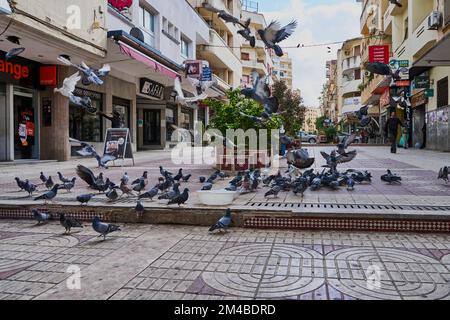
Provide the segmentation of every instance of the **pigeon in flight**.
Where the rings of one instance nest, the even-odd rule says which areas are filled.
[[[32,209],[32,211],[34,219],[38,222],[37,225],[39,225],[48,221],[53,218],[52,214],[48,213],[39,212],[37,209]]]
[[[277,112],[279,104],[277,97],[271,97],[270,89],[266,81],[267,77],[260,77],[256,70],[252,70],[252,79],[254,79],[253,88],[246,88],[240,91],[246,98],[254,100],[260,104],[264,107],[264,113],[262,114],[262,118],[268,119],[272,114]]]
[[[238,30],[238,34],[240,34],[243,38],[249,42],[251,47],[254,48],[256,45],[256,40],[255,36],[251,33],[251,30],[247,27],[248,28],[243,28],[245,29]]]
[[[84,110],[92,114],[93,114],[97,113],[98,109],[96,107],[92,106],[92,102],[91,98],[85,96],[81,97],[73,95],[70,95],[69,98],[70,102],[72,102],[75,106],[79,107]]]
[[[64,78],[63,85],[61,88],[55,88],[54,91],[55,93],[59,93],[64,96],[69,98],[73,93],[75,90],[77,84],[81,79],[79,72],[76,72],[76,73],[65,79]]]
[[[277,56],[282,57],[284,54],[282,48],[278,44],[292,35],[294,31],[297,26],[297,22],[295,20],[283,27],[281,27],[280,23],[276,21],[272,21],[267,27],[268,28],[258,30],[258,33],[261,39],[265,44],[267,48],[270,48],[274,50]]]
[[[5,56],[5,60],[8,61],[18,56],[25,51],[25,48],[21,47],[17,47],[19,48],[14,48],[8,51]]]
[[[391,172],[391,170],[387,170],[387,174],[381,176],[381,180],[390,184],[395,183],[401,184],[402,179],[401,177],[396,175]]]
[[[177,96],[176,98],[177,102],[183,105],[187,105],[189,103],[193,103],[199,101],[204,100],[209,97],[208,96],[204,91],[201,95],[197,95],[193,97],[189,98],[186,98],[183,91],[181,84],[181,80],[178,76],[174,81],[174,91],[176,92]]]
[[[77,219],[70,217],[66,217],[64,213],[60,214],[60,223],[65,229],[65,233],[63,234],[70,234],[72,228],[83,228],[83,225]]]
[[[201,96],[205,94],[206,94],[205,91],[212,87],[215,83],[216,85],[216,81],[203,81],[193,78],[188,77],[187,79],[188,79],[192,86],[196,89],[197,95],[197,96]]]
[[[246,24],[242,24],[239,18],[237,18],[231,15],[224,10],[222,10],[218,9],[206,2],[204,3],[203,4],[203,8],[211,12],[217,13],[219,18],[223,20],[227,23],[231,23],[236,26],[237,25],[239,25],[245,28],[247,28],[250,23],[246,26],[247,22]]]
[[[38,197],[35,198],[34,201],[43,200],[45,200],[44,201],[46,205],[48,201],[53,201],[53,199],[57,196],[58,190],[60,186],[59,184],[55,184],[51,190]]]
[[[82,85],[88,86],[94,84],[101,86],[105,82],[100,78],[106,77],[110,73],[111,69],[110,65],[106,64],[100,69],[94,69],[89,67],[86,63],[82,61],[80,65],[76,65],[66,58],[62,56],[60,56],[56,59],[65,65],[74,67],[80,71],[83,75],[82,80]]]
[[[106,235],[117,231],[121,231],[120,227],[116,225],[102,222],[101,221],[99,217],[94,217],[92,224],[93,229],[98,233],[100,234],[99,237],[103,236],[104,240],[106,239]]]
[[[217,230],[221,231],[220,232],[224,231],[226,234],[227,230],[231,224],[232,220],[231,211],[231,209],[227,209],[227,210],[224,216],[214,225],[209,229],[209,232],[213,232]]]

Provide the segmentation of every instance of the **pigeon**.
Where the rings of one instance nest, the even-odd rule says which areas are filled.
[[[36,192],[37,190],[37,186],[33,184],[30,182],[28,181],[30,180],[25,180],[24,190],[28,192],[29,196],[32,196],[33,192]]]
[[[228,187],[225,188],[226,191],[234,192],[237,191],[237,183],[230,183]]]
[[[177,204],[178,204],[179,207],[181,204],[185,204],[188,201],[189,197],[189,189],[186,188],[180,195],[173,199],[169,201],[168,205]]]
[[[109,201],[113,202],[119,199],[119,195],[117,191],[118,188],[119,190],[119,187],[114,187],[113,189],[106,193],[106,197],[110,200]]]
[[[76,177],[75,177],[70,181],[65,183],[59,188],[67,190],[68,192],[72,192],[70,191],[75,187]]]
[[[95,195],[96,194],[87,194],[83,195],[77,196],[76,200],[82,204],[82,205],[85,204],[87,205],[92,199]]]
[[[162,179],[159,181],[163,181],[158,185],[158,187],[161,192],[164,192],[168,190],[173,184],[171,180],[164,180],[164,178],[160,178]]]
[[[303,180],[295,185],[294,190],[293,188],[293,193],[296,195],[301,194],[302,198],[304,195],[304,193],[308,187],[308,184],[306,178],[301,178],[305,180]]]
[[[172,179],[175,181],[179,182],[183,177],[183,172],[181,171],[183,171],[180,167],[178,174]]]
[[[334,150],[329,154],[325,153],[327,152],[322,151],[320,152],[323,157],[327,162],[327,163],[326,167],[330,168],[332,173],[336,173],[337,171],[337,165],[343,163],[349,162],[355,158],[356,156],[356,151],[350,152],[344,155],[341,155],[337,153],[338,152]]]
[[[441,179],[444,180],[447,184],[449,180],[449,167],[445,166],[446,167],[441,168],[438,175],[438,179]]]
[[[404,6],[399,2],[396,0],[389,0],[390,3],[395,5],[401,8],[402,7]]]
[[[24,191],[26,186],[26,181],[19,180],[21,179],[17,177],[15,177],[16,182],[18,186],[21,189],[18,191]]]
[[[92,106],[92,102],[91,98],[85,96],[81,97],[73,95],[70,95],[69,98],[70,102],[71,102],[76,106],[80,108],[85,111],[90,112],[88,113],[94,114],[98,111],[96,107]]]
[[[206,182],[203,186],[201,190],[202,191],[211,191],[213,187],[213,184],[209,182]]]
[[[310,185],[311,190],[315,191],[319,189],[321,187],[322,183],[322,182],[321,178],[318,177],[316,178],[312,181],[311,186]]]
[[[148,171],[144,171],[143,175],[139,178],[135,180],[130,184],[134,185],[138,184],[142,181],[144,181],[145,185],[149,184],[148,183]]]
[[[121,180],[121,183],[119,187],[122,192],[122,195],[126,194],[129,198],[129,196],[134,196],[133,189],[124,182],[124,180]]]
[[[52,214],[48,213],[44,213],[40,212],[36,209],[32,209],[33,216],[36,221],[38,222],[37,225],[39,225],[48,221],[53,218]]]
[[[133,191],[138,192],[140,195],[141,193],[145,188],[146,187],[145,180],[140,180],[140,182],[133,187]]]
[[[134,209],[138,217],[142,217],[144,213],[145,209],[141,202],[139,200],[136,205],[135,209]]]
[[[65,233],[63,234],[70,234],[72,228],[83,228],[83,226],[79,221],[74,218],[70,217],[66,217],[64,213],[60,214],[60,223],[65,229]]]
[[[277,56],[282,57],[284,54],[282,48],[278,44],[292,35],[294,31],[297,26],[297,22],[293,21],[287,25],[283,27],[276,21],[272,21],[265,29],[261,29],[257,31],[261,39],[267,47],[273,49]]]
[[[45,176],[43,172],[40,172],[40,177],[38,178],[42,181],[41,182],[45,184],[45,182],[46,182],[48,178]]]
[[[200,94],[202,95],[197,95],[191,98],[186,98],[183,92],[181,81],[177,76],[174,81],[174,90],[176,94],[176,101],[182,105],[186,105],[189,103],[193,103],[199,101],[204,100],[208,98],[208,95],[205,93]]]
[[[81,141],[71,138],[69,138],[69,142],[73,143],[77,143],[81,145],[82,149],[77,150],[76,153],[81,156],[84,157],[88,157],[95,156],[97,153],[93,145],[90,144],[86,142]]]
[[[60,186],[59,184],[55,184],[51,190],[38,197],[35,198],[34,201],[43,200],[44,200],[45,204],[47,204],[47,201],[53,201],[53,200],[57,195],[58,190]]]
[[[105,82],[100,78],[106,77],[110,73],[111,69],[110,65],[108,64],[103,65],[101,69],[94,69],[90,67],[84,62],[82,61],[80,65],[76,65],[67,59],[63,56],[58,56],[57,60],[65,65],[74,67],[80,71],[83,75],[82,82],[83,85],[88,86],[94,84],[101,86]]]
[[[226,232],[227,232],[227,230],[231,224],[232,221],[231,216],[231,209],[227,209],[227,210],[224,216],[214,225],[209,229],[209,232],[213,232],[217,230],[222,231],[222,230]]]
[[[228,13],[224,10],[217,9],[205,1],[203,4],[203,8],[211,12],[217,13],[219,18],[223,20],[227,23],[231,23],[236,26],[237,25],[239,25],[247,29],[250,22],[245,23],[247,24],[242,24],[239,18],[233,16]]]
[[[71,180],[66,178],[66,177],[63,176],[61,172],[57,172],[59,178],[62,183],[66,183],[71,182]]]
[[[193,175],[189,174],[185,176],[183,176],[181,180],[186,183],[187,183],[192,176]]]
[[[256,40],[255,36],[251,34],[251,30],[249,28],[245,28],[245,29],[238,30],[238,34],[240,34],[243,38],[249,42],[251,47],[254,48],[256,45]]]
[[[116,225],[107,223],[101,222],[100,218],[96,216],[93,220],[92,224],[93,230],[100,234],[99,237],[103,236],[104,240],[106,239],[106,235],[117,231],[121,231],[120,227]]]
[[[288,164],[295,166],[297,168],[301,169],[305,169],[310,167],[314,164],[315,160],[315,158],[311,158],[307,149],[297,149],[295,150],[290,150],[286,155],[286,157]]]
[[[160,169],[160,173],[163,177],[167,179],[169,176],[173,176],[174,175],[170,172],[166,170],[161,166],[158,168]]]
[[[197,96],[201,96],[206,94],[205,92],[214,85],[216,84],[216,81],[203,81],[193,78],[188,77],[188,79],[191,84],[196,90]]]
[[[63,80],[63,86],[60,88],[55,88],[54,91],[55,93],[59,93],[64,96],[68,98],[69,98],[74,95],[73,93],[75,90],[77,84],[81,79],[79,72],[78,72]]]
[[[112,155],[106,154],[102,157],[101,157],[97,154],[94,155],[97,161],[98,165],[99,168],[103,168],[108,169],[108,167],[106,166],[109,162],[117,160],[117,157]]]
[[[88,184],[90,188],[94,189],[98,186],[100,185],[104,185],[103,177],[103,173],[100,173],[98,177],[95,177],[94,173],[88,168],[81,165],[77,165],[76,172],[79,177]]]
[[[201,183],[205,183],[206,181],[206,177],[201,176],[200,178],[199,176],[199,182]]]
[[[264,197],[267,198],[272,195],[276,198],[278,198],[278,195],[282,188],[280,187],[282,186],[276,185],[274,187],[269,190],[269,191],[265,193]]]
[[[180,185],[179,183],[175,183],[172,190],[169,192],[158,197],[158,200],[171,200],[175,198],[180,195],[180,191],[179,189]]]
[[[158,186],[155,186],[155,187],[143,194],[139,196],[139,199],[151,199],[149,200],[153,201],[153,198],[158,195],[159,191],[159,190]]]
[[[8,61],[18,56],[25,51],[25,48],[21,47],[16,47],[18,48],[14,48],[8,51],[5,56],[5,60]]]
[[[121,179],[121,183],[122,181],[125,185],[128,184],[130,179],[127,172],[125,172]]]
[[[402,179],[401,177],[396,175],[391,172],[391,170],[387,170],[387,174],[381,176],[381,180],[390,184],[394,183],[398,183],[400,184]]]
[[[347,190],[349,191],[353,191],[355,186],[355,182],[352,177],[348,177],[346,180]]]
[[[45,187],[48,189],[49,189],[53,188],[54,184],[54,183],[51,176],[50,175],[45,183]]]
[[[267,83],[267,77],[260,77],[256,70],[252,70],[252,77],[254,80],[253,87],[241,90],[241,94],[243,94],[246,98],[254,100],[263,106],[266,112],[262,114],[261,119],[255,117],[257,121],[263,121],[268,118],[267,115],[273,113],[277,112],[279,104],[277,97],[271,97],[270,89]],[[246,116],[245,112],[240,115]]]

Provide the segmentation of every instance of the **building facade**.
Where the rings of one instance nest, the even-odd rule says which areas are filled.
[[[326,78],[327,80],[323,87],[322,92],[320,99],[321,111],[322,116],[337,123],[337,73],[337,66],[338,60],[331,60],[326,62]]]
[[[289,56],[287,52],[281,57],[279,57],[275,55],[273,56],[274,66],[273,74],[276,77],[280,80],[285,82],[288,88],[288,89],[292,90],[293,88],[293,77],[292,60]]]
[[[305,118],[302,130],[309,133],[316,133],[317,131],[316,125],[316,121],[320,116],[320,111],[318,108],[308,107],[305,112]]]

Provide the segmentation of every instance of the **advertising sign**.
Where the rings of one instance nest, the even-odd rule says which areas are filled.
[[[117,127],[113,129],[107,129],[106,136],[104,148],[104,155],[110,155],[114,156],[118,159],[133,159],[134,164],[134,158],[132,149],[130,133],[128,128],[118,129]]]
[[[373,46],[369,46],[369,62],[381,62],[379,63],[389,64],[389,45],[375,45]]]
[[[148,96],[154,98],[161,100],[165,97],[164,96],[165,87],[161,84],[152,80],[145,78],[141,78],[140,81],[140,93]]]
[[[393,73],[396,74],[398,73],[400,80],[409,80],[409,70],[410,64],[409,60],[403,60],[391,59],[389,63]]]

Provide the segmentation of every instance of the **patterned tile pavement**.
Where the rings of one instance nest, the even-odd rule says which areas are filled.
[[[56,222],[36,227],[32,221],[1,220],[0,227],[0,299],[151,299],[155,300],[174,299],[192,300],[252,299],[327,300],[382,299],[423,299],[427,300],[450,299],[450,235],[346,232],[321,232],[233,229],[227,234],[208,234],[205,228],[180,226],[122,225],[122,231],[101,242],[88,224],[81,232],[66,236],[62,235],[63,228]],[[81,269],[81,290],[68,290],[66,282],[72,274],[67,271],[73,264]]]

